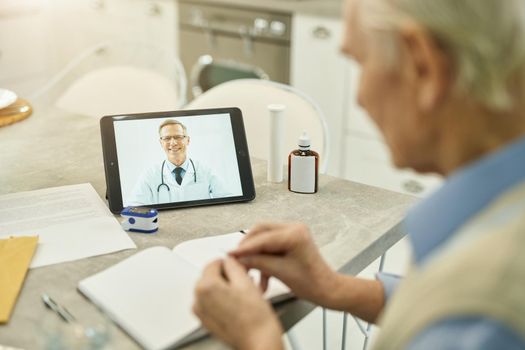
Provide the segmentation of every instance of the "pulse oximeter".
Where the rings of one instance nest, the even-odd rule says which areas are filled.
[[[137,207],[127,207],[122,210],[120,214],[124,219],[121,223],[122,228],[127,231],[145,233],[155,233],[158,229],[158,214],[157,210],[149,208]]]

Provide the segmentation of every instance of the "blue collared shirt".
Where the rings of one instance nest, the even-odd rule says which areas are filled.
[[[456,233],[458,229],[511,187],[525,181],[525,137],[462,168],[451,174],[440,189],[409,211],[404,223],[411,242],[416,266],[422,266],[435,253]],[[409,350],[426,349],[525,349],[525,342],[513,331],[500,322],[483,317],[469,317],[459,318],[455,317],[441,321],[425,329],[416,336],[408,347]],[[387,274],[379,274],[378,279],[383,283],[386,301],[393,294],[399,280],[398,276]]]
[[[177,167],[181,167],[182,169],[181,174],[181,178],[184,178],[184,176],[188,168],[189,164],[189,159],[187,156],[185,160],[180,166]],[[166,162],[167,167],[172,174],[175,179],[175,173],[174,171],[177,166],[174,164],[169,161]]]

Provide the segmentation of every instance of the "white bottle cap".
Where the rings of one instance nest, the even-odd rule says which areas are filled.
[[[298,145],[301,150],[309,150],[311,145],[310,144],[310,139],[306,130],[303,130],[302,134],[299,139],[298,141]]]
[[[286,108],[286,106],[282,104],[269,104],[267,107],[270,112],[281,112],[285,110]]]

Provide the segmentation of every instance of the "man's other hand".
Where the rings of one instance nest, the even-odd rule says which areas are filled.
[[[283,349],[281,338],[282,329],[278,320],[269,303],[263,299],[262,293],[249,276],[244,266],[231,257],[228,257],[224,260],[218,260],[211,263],[204,269],[201,279],[197,283],[195,291],[195,301],[192,309],[204,326],[213,334],[236,349]]]

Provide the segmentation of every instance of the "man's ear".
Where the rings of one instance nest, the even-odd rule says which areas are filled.
[[[426,112],[433,110],[440,104],[452,85],[451,61],[444,50],[432,36],[427,31],[417,24],[410,24],[403,27],[400,32],[400,45],[401,45],[407,72],[414,85],[416,92],[416,102],[418,107],[421,111]]]
[[[190,136],[187,136],[187,145],[191,144],[190,143]]]

